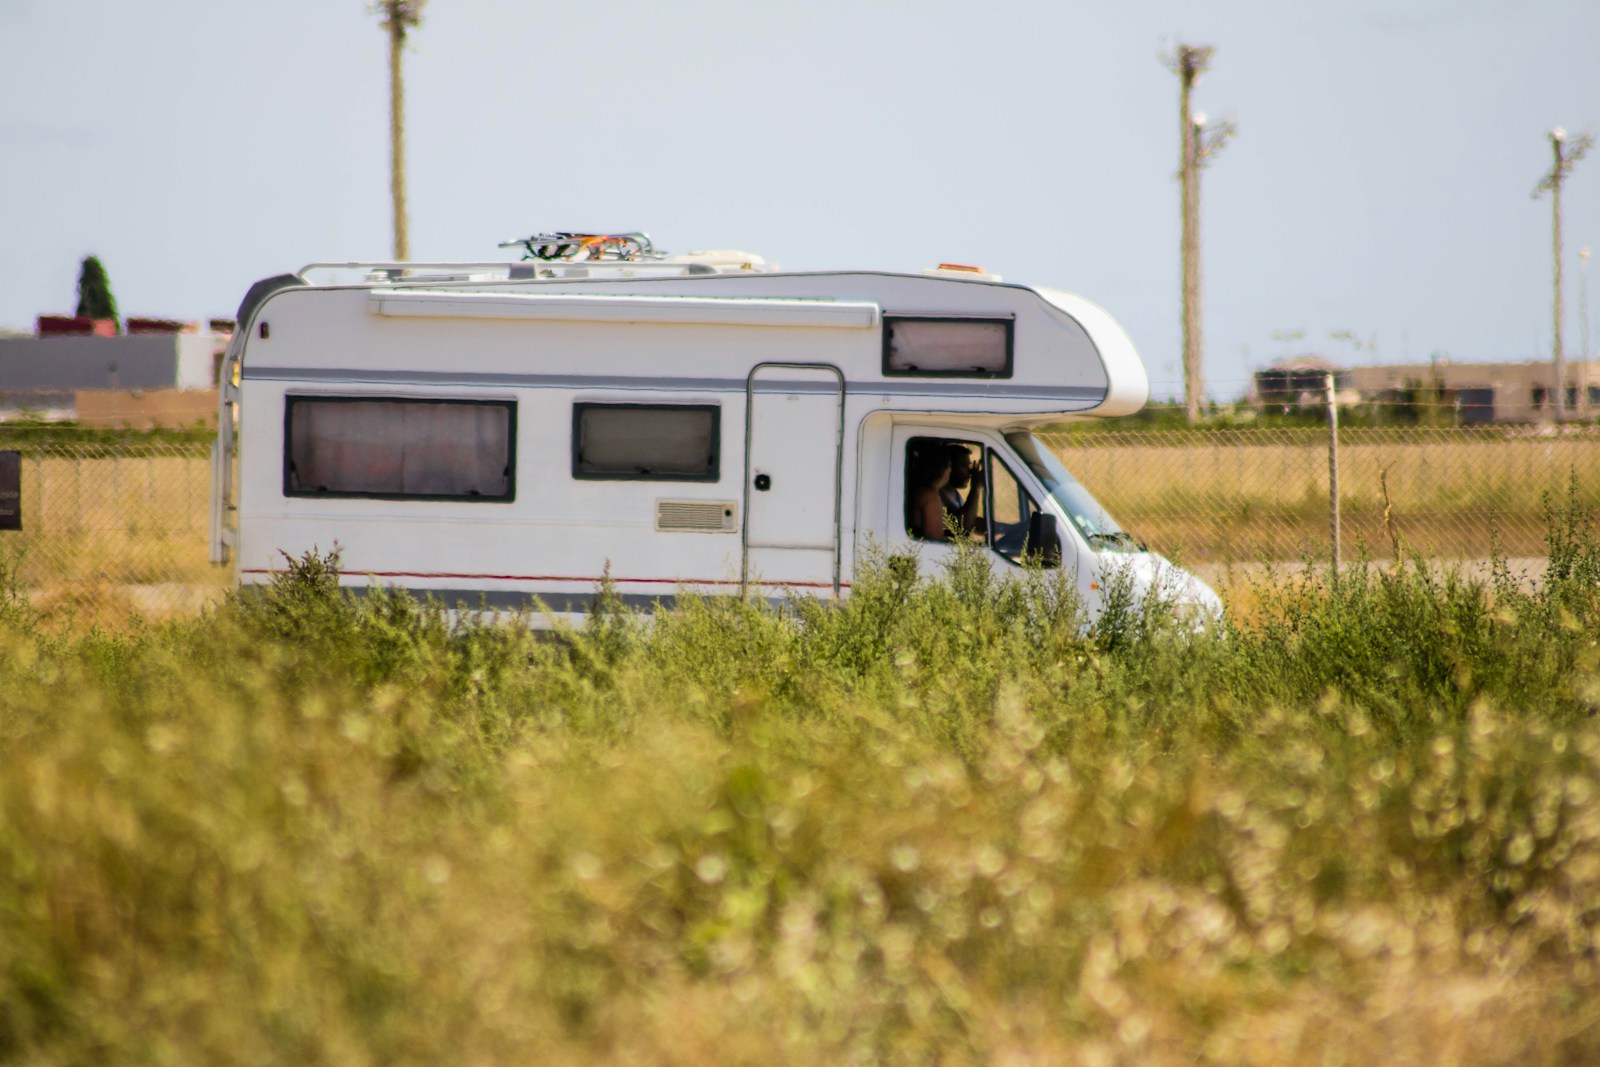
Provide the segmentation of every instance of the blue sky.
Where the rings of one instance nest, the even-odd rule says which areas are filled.
[[[1280,355],[1316,350],[1345,362],[1548,358],[1550,347],[1550,204],[1529,195],[1550,161],[1547,129],[1600,127],[1600,3],[1590,0],[1348,0],[1342,3],[1148,0],[952,3],[941,0],[664,0],[559,4],[517,0],[432,0],[407,58],[412,253],[419,258],[494,258],[498,241],[545,229],[647,229],[664,248],[744,247],[794,269],[865,267],[917,270],[945,260],[980,264],[1011,279],[1070,288],[1107,307],[1134,335],[1160,395],[1179,391],[1177,83],[1157,57],[1177,40],[1217,46],[1214,68],[1199,83],[1197,106],[1239,124],[1239,136],[1204,174],[1206,380],[1218,398],[1241,394],[1250,370]],[[101,255],[124,313],[190,318],[231,315],[250,280],[320,259],[385,258],[389,251],[386,42],[361,0],[0,1],[0,327],[28,329],[36,313],[71,310],[79,258]],[[1600,154],[1579,165],[1566,188],[1567,350],[1580,352],[1578,248],[1600,245]],[[1595,328],[1600,336],[1600,263],[1591,265]],[[1369,351],[1328,336],[1351,330]]]

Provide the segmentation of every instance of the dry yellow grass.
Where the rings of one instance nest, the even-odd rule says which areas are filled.
[[[1114,433],[1049,438],[1069,468],[1125,526],[1156,548],[1189,561],[1293,560],[1307,553],[1326,554],[1329,543],[1329,476],[1326,436],[1318,431],[1198,431],[1192,434]],[[1392,543],[1383,521],[1382,475],[1385,471],[1395,526],[1410,551],[1433,558],[1480,559],[1496,548],[1510,556],[1538,556],[1544,553],[1543,496],[1565,497],[1572,474],[1577,474],[1580,501],[1600,503],[1600,438],[1506,437],[1454,430],[1406,432],[1347,430],[1342,433],[1339,452],[1343,548],[1349,556],[1363,543],[1374,556],[1389,557]]]

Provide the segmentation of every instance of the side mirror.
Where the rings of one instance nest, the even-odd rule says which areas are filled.
[[[1036,511],[1030,516],[1026,555],[1027,559],[1044,567],[1059,567],[1062,559],[1060,532],[1054,517],[1040,511]]]

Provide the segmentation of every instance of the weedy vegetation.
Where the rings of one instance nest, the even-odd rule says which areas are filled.
[[[305,557],[260,595],[233,597],[201,618],[71,632],[43,626],[12,574],[0,574],[0,1061],[28,1063],[729,1063],[1574,1063],[1600,1060],[1600,549],[1593,518],[1575,498],[1549,514],[1549,573],[1535,590],[1499,571],[1485,584],[1416,564],[1307,571],[1257,590],[1255,612],[1201,630],[1127,601],[1088,627],[1068,587],[1044,571],[1001,582],[973,555],[932,576],[899,559],[871,566],[842,606],[805,603],[785,614],[732,599],[688,599],[647,621],[624,613],[602,588],[594,626],[554,642],[517,625],[475,626],[401,596],[343,597],[332,558]]]

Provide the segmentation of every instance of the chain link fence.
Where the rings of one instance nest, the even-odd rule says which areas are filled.
[[[1046,442],[1120,523],[1155,549],[1187,563],[1227,564],[1331,557],[1330,438],[1326,428],[1153,431],[1092,431],[1043,435]],[[1438,560],[1482,560],[1495,552],[1518,559],[1545,555],[1545,500],[1564,501],[1574,478],[1581,502],[1600,506],[1600,435],[1593,427],[1553,430],[1486,428],[1339,429],[1337,455],[1343,557],[1392,558],[1397,540],[1406,552]]]
[[[40,606],[127,607],[149,613],[196,609],[227,587],[228,571],[209,563],[209,513],[211,484],[209,446],[203,442],[135,442],[0,444],[20,452],[21,530],[0,531],[0,568]]]
[[[208,445],[203,441],[164,443],[135,441],[1,445],[21,452],[22,530],[0,532],[0,570],[38,603],[129,607],[146,613],[195,609],[226,589],[231,573],[208,562],[210,473]],[[1082,431],[1043,435],[1072,471],[1125,527],[1156,550],[1193,566],[1330,557],[1329,437],[1320,429],[1197,430],[1187,431]],[[1485,560],[1495,551],[1516,559],[1545,555],[1545,500],[1563,500],[1574,479],[1581,503],[1600,508],[1600,431],[1540,432],[1524,429],[1343,429],[1338,448],[1343,555],[1390,558],[1397,537],[1409,553],[1440,560]]]

